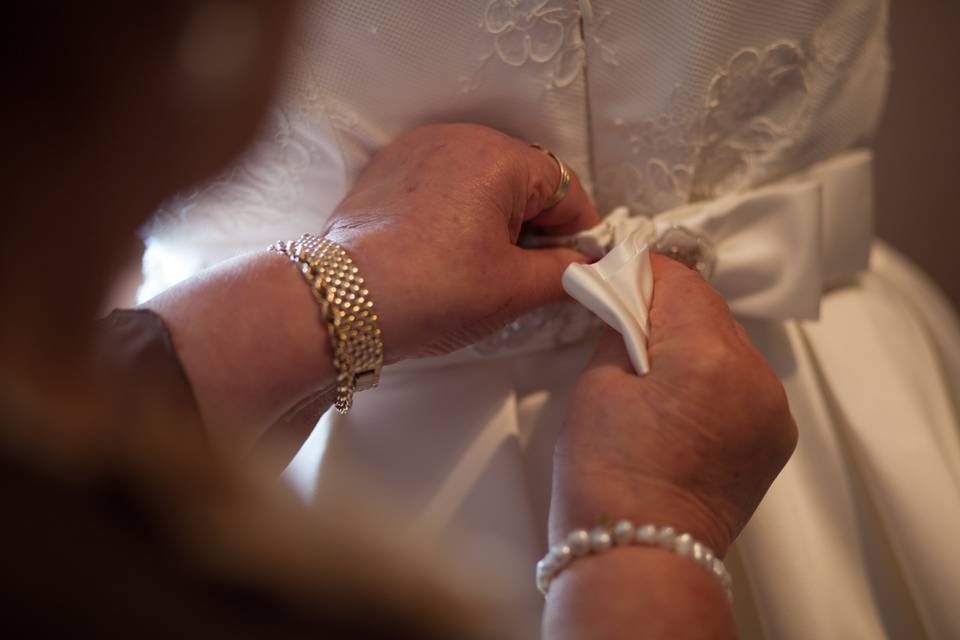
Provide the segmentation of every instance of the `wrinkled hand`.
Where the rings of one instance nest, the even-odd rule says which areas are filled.
[[[573,528],[595,525],[600,514],[675,527],[693,534],[722,555],[736,537],[793,451],[798,436],[781,384],[732,315],[722,298],[694,271],[661,256],[653,256],[654,292],[650,316],[651,333],[648,345],[652,371],[642,379],[634,375],[620,336],[610,331],[603,337],[593,360],[574,390],[568,421],[556,449],[551,529],[554,541]]]
[[[450,124],[425,126],[407,133],[376,154],[331,217],[326,236],[344,245],[364,276],[379,315],[387,361],[449,352],[475,342],[523,313],[548,302],[564,300],[560,277],[568,263],[585,259],[569,249],[522,249],[515,246],[522,224],[536,225],[541,232],[566,234],[594,226],[600,219],[574,175],[566,198],[545,212],[542,207],[559,185],[560,173],[554,159],[520,141],[479,125]]]

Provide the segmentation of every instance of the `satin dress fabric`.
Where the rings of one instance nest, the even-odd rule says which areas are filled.
[[[403,131],[427,123],[464,121],[483,124],[550,148],[577,172],[601,212],[622,208],[662,223],[677,216],[717,248],[715,282],[781,379],[800,429],[800,446],[731,552],[738,623],[745,638],[949,638],[960,634],[960,563],[951,561],[950,542],[960,531],[960,322],[936,288],[905,259],[870,237],[871,198],[869,138],[881,114],[889,77],[885,0],[481,0],[474,2],[387,3],[358,0],[305,4],[283,93],[251,151],[224,175],[167,204],[147,231],[144,298],[222,259],[319,229],[371,155]],[[349,416],[327,413],[286,474],[308,499],[327,490],[373,489],[405,515],[398,525],[440,545],[453,544],[499,574],[502,590],[533,637],[542,601],[533,582],[533,564],[545,552],[552,451],[571,388],[590,355],[597,323],[571,303],[522,319],[476,349],[386,368],[379,389],[361,394]],[[810,171],[827,164],[831,171],[812,179]]]

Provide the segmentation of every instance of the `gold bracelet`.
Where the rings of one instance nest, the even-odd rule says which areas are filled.
[[[298,265],[315,298],[321,306],[321,313],[330,335],[334,367],[337,371],[337,393],[335,405],[340,414],[346,414],[352,406],[354,392],[377,387],[383,360],[383,345],[377,316],[368,290],[363,287],[364,281],[346,251],[337,243],[318,236],[305,234],[295,241],[278,242],[268,247],[269,251],[285,256]]]

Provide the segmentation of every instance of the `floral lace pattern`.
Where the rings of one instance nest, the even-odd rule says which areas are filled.
[[[633,214],[651,215],[697,200],[715,197],[796,169],[825,148],[805,157],[804,147],[820,136],[811,123],[822,122],[823,102],[843,93],[842,82],[886,54],[882,28],[868,25],[876,11],[858,2],[828,10],[798,39],[790,39],[794,29],[763,28],[727,49],[713,26],[705,55],[692,50],[663,62],[663,74],[634,74],[644,64],[660,70],[658,59],[636,57],[638,33],[654,33],[639,19],[638,28],[622,29],[641,9],[626,2],[571,0],[486,0],[481,4],[439,5],[424,11],[358,0],[356,4],[311,6],[316,22],[307,24],[297,57],[300,62],[282,107],[274,109],[255,144],[236,165],[206,185],[166,203],[147,234],[219,258],[220,248],[203,245],[248,246],[265,232],[304,221],[315,226],[337,191],[347,188],[370,153],[394,135],[388,109],[367,109],[382,96],[406,92],[400,113],[413,125],[430,118],[481,118],[495,108],[494,126],[521,136],[531,129],[531,117],[514,119],[502,97],[526,86],[522,112],[547,117],[542,128],[568,145],[563,158],[577,165],[603,211],[625,204]],[[479,349],[492,353],[498,341],[508,349],[543,333],[568,331],[542,316],[521,319]],[[654,77],[678,82],[651,100],[633,97],[638,83]],[[436,22],[447,36],[443,50],[416,39],[433,33],[429,17],[443,6],[444,19]],[[333,46],[313,37],[332,24],[343,38]],[[641,12],[672,16],[673,9],[645,6]],[[621,118],[595,115],[613,103]],[[418,108],[424,94],[440,106]],[[606,95],[596,89],[603,80],[614,86]],[[352,74],[356,58],[364,60],[363,73]],[[450,65],[436,63],[454,50]],[[831,137],[841,127],[829,123]],[[704,61],[686,67],[688,58]]]
[[[600,189],[640,214],[653,214],[694,200],[714,197],[738,189],[751,181],[754,168],[783,145],[790,144],[805,110],[808,93],[809,62],[798,44],[779,41],[763,49],[748,48],[740,50],[714,76],[703,98],[698,99],[688,90],[678,87],[667,111],[630,127],[624,136],[630,146],[629,153],[634,159],[601,169]],[[670,158],[685,158],[680,163]],[[687,105],[699,103],[699,109]]]
[[[678,98],[681,94],[679,89],[674,92],[673,107],[666,112],[627,128],[622,120],[615,121],[615,126],[624,130],[623,138],[628,146],[622,157],[626,161],[598,166],[598,190],[607,196],[610,205],[625,205],[638,214],[651,214],[683,204],[692,184],[694,166],[687,162],[672,162],[670,158],[686,157],[693,143],[696,131],[697,115],[695,110],[681,106],[684,101]],[[654,149],[656,154],[643,160]]]
[[[476,88],[483,79],[483,67],[495,60],[512,67],[532,66],[538,69],[546,87],[552,89],[569,87],[582,73],[586,60],[581,12],[575,2],[552,0],[489,0],[478,27],[491,37],[481,41],[477,57],[481,65],[474,77],[461,77],[462,92],[468,92]],[[600,52],[604,62],[614,66],[619,64],[615,50],[592,35],[588,35]],[[594,13],[593,21],[600,23],[609,15],[608,11]]]
[[[806,103],[807,87],[805,76],[806,60],[800,48],[794,43],[782,42],[771,45],[764,50],[745,49],[736,54],[722,71],[715,76],[707,92],[705,109],[699,134],[699,156],[692,186],[693,199],[710,198],[733,190],[747,183],[753,165],[780,144],[789,143]]]
[[[477,57],[481,64],[475,76],[461,78],[462,92],[472,91],[483,80],[482,71],[487,64],[495,60],[513,67],[528,65],[536,66],[547,88],[562,88],[570,85],[581,73],[585,60],[585,52],[580,27],[580,12],[575,8],[570,8],[552,0],[489,0],[479,25],[490,37],[480,41]]]
[[[622,129],[622,152],[613,155],[613,161],[597,166],[597,187],[602,205],[609,207],[625,204],[636,214],[650,215],[697,200],[713,198],[774,177],[792,164],[804,139],[811,135],[820,101],[828,98],[839,79],[850,75],[853,65],[869,51],[884,69],[888,53],[885,39],[862,29],[862,7],[850,6],[834,14],[803,40],[777,40],[765,46],[741,48],[715,72],[704,87],[677,84],[666,110],[628,125],[617,119],[611,124]]]

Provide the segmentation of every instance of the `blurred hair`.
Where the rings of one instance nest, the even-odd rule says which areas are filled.
[[[0,45],[0,64],[8,97],[2,108],[6,113],[19,114],[33,119],[54,115],[61,116],[46,119],[46,124],[55,127],[70,127],[80,120],[78,110],[93,110],[105,90],[112,89],[164,49],[164,44],[174,40],[193,2],[181,0],[146,3],[109,1],[96,3],[57,2],[18,2],[5,9],[5,34]]]

